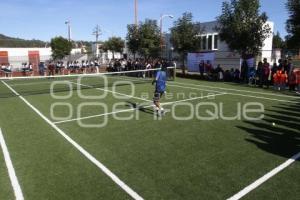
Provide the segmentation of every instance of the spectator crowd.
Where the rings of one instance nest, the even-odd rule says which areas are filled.
[[[110,61],[107,65],[102,65],[96,58],[91,60],[80,60],[65,62],[59,61],[53,62],[55,61],[50,61],[46,63],[42,62],[36,67],[38,72],[40,76],[53,76],[58,75],[81,74],[94,73],[105,72],[121,72],[141,70],[157,69],[163,67],[161,66],[167,67],[171,66],[175,66],[177,64],[174,62],[170,62],[165,60],[157,59],[148,59],[150,60],[142,59],[114,59]],[[33,63],[23,63],[19,71],[22,72],[22,76],[33,75]],[[12,74],[13,70],[13,66],[9,64],[1,64],[1,71],[7,76]],[[147,73],[138,73],[141,74],[147,75]]]
[[[259,87],[264,88],[268,88],[272,85],[275,90],[281,90],[300,91],[300,69],[293,66],[291,59],[280,60],[272,66],[267,62],[267,58],[262,61],[258,62],[257,67],[249,67],[247,61],[243,61],[240,69],[223,70],[219,64],[215,69],[209,61],[206,62],[202,61],[199,64],[199,70],[201,79],[205,79],[211,81],[220,81],[241,83],[245,83],[250,85]]]
[[[268,88],[272,85],[275,90],[284,90],[288,89],[291,91],[300,91],[300,69],[294,67],[291,61],[291,59],[281,60],[271,66],[267,61],[267,58],[259,62],[256,67],[249,67],[247,61],[243,62],[240,69],[235,69],[225,70],[219,65],[214,68],[210,61],[201,61],[199,64],[199,70],[201,79],[212,81],[220,81],[241,83],[245,83],[253,86],[257,86],[263,88]],[[37,66],[39,75],[43,76],[47,75],[49,76],[75,74],[99,73],[102,66],[96,58],[91,60],[87,60],[64,62],[61,61],[44,63],[42,62]],[[170,61],[159,59],[113,59],[108,64],[103,71],[112,72],[121,72],[141,70],[157,69],[163,67],[169,67],[171,66],[176,67],[176,63],[174,61]],[[20,70],[24,76],[33,74],[33,67],[32,63],[22,63]],[[1,64],[1,72],[7,77],[12,76],[13,66],[9,64]],[[138,73],[138,76],[152,76],[152,73],[148,72],[149,73]]]

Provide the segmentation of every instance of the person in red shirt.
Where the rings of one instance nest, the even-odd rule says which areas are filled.
[[[289,86],[289,90],[291,91],[295,91],[297,82],[296,78],[296,74],[295,71],[292,71],[290,75],[288,80]]]
[[[207,75],[209,81],[210,79],[211,81],[212,75],[212,71],[213,67],[209,60],[207,60],[207,63],[205,65],[205,71]]]
[[[285,90],[287,82],[288,82],[288,76],[286,71],[285,71],[281,74],[280,79],[280,90]]]
[[[280,86],[281,80],[282,70],[277,70],[275,74],[273,75],[274,87],[276,90],[280,90]]]
[[[296,81],[296,89],[298,94],[300,94],[300,69],[296,69],[295,71]]]
[[[49,70],[48,74],[49,72],[49,76],[54,76],[55,74],[55,67],[53,63],[51,61],[48,66],[48,72]]]

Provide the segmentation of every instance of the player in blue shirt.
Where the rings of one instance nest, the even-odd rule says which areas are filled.
[[[153,101],[155,106],[155,110],[159,116],[164,114],[164,110],[160,104],[160,100],[163,95],[166,91],[167,73],[166,74],[167,68],[163,66],[160,71],[157,72],[155,80],[151,83],[154,85],[155,83],[155,88],[154,97]]]

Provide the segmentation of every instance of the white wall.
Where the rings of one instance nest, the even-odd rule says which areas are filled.
[[[265,40],[263,44],[262,51],[262,58],[267,58],[268,62],[272,62],[272,58],[273,42],[273,36],[274,28],[274,24],[275,23],[267,21],[269,22],[265,23],[271,28],[271,32],[270,37]]]
[[[50,60],[51,58],[52,51],[51,48],[0,48],[0,51],[7,51],[8,53],[8,59],[10,64],[13,65],[13,68],[16,69],[20,68],[22,64],[22,63],[27,62],[28,64],[29,60],[28,53],[30,51],[39,51],[40,59],[41,62],[44,62]],[[81,53],[81,49],[79,48],[75,49],[72,49],[71,53],[72,55]]]
[[[22,65],[22,63],[26,62],[27,64],[29,61],[28,52],[31,51],[39,51],[40,56],[40,60],[44,62],[45,61],[50,59],[51,57],[51,48],[0,48],[0,51],[7,51],[8,53],[8,59],[9,63],[13,66],[14,69],[20,69]]]
[[[74,48],[76,49],[72,49],[71,52],[72,56],[74,54],[81,54],[82,53],[82,49],[80,48]]]
[[[230,52],[230,50],[228,46],[225,42],[221,42],[219,38],[218,44],[218,48],[216,51],[216,58],[215,65],[220,64],[222,67],[227,68],[231,68],[231,67],[235,68],[239,68],[240,64],[240,55],[235,54],[232,52]],[[267,58],[268,62],[273,62],[272,57],[273,42],[274,22],[269,21],[265,23],[271,28],[271,33],[269,37],[263,42],[262,53],[262,58]],[[202,36],[215,35],[219,33],[214,30],[209,30],[212,28],[210,27],[209,26],[208,30],[203,31],[206,32],[200,36]],[[212,26],[211,24],[217,23],[215,22],[208,22],[209,25]],[[205,23],[203,24],[208,24],[206,23]],[[207,48],[207,43],[206,46]]]

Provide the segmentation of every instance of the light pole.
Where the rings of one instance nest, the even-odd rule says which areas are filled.
[[[173,60],[173,55],[174,47],[171,47],[170,50],[170,58],[169,59],[170,61]]]
[[[67,24],[68,30],[68,41],[71,42],[71,24],[70,20],[66,20],[68,21],[65,21],[66,26]],[[71,53],[68,57],[68,62],[72,61],[71,60]]]
[[[135,9],[135,24],[137,28],[138,22],[138,0],[135,0],[135,7],[134,5]]]
[[[70,20],[68,20],[64,23],[67,25],[68,29],[68,39],[70,43],[71,41],[71,24]]]
[[[98,44],[99,37],[101,34],[101,30],[99,26],[100,25],[96,25],[96,26],[93,32],[93,36],[94,34],[96,38],[96,44]]]
[[[99,58],[99,48],[98,43],[99,37],[101,34],[101,30],[99,26],[100,25],[97,25],[94,30],[93,32],[93,36],[94,34],[96,38],[96,44],[95,42],[96,50],[96,57]]]
[[[161,15],[160,20],[160,43],[161,53],[161,57],[163,57],[163,42],[164,44],[163,37],[163,19],[168,17],[169,18],[173,19],[175,17],[172,15],[166,14],[162,14],[164,15]]]

